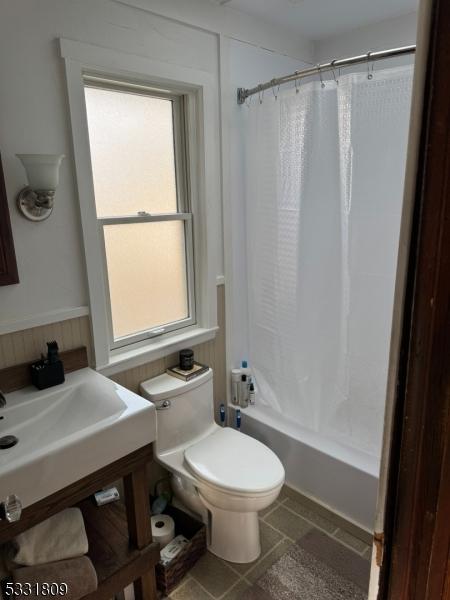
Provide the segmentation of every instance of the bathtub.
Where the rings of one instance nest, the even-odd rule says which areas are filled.
[[[269,446],[278,456],[283,463],[286,473],[286,482],[289,486],[362,528],[372,533],[376,504],[379,468],[378,459],[303,428],[299,425],[288,420],[268,407],[260,406],[251,406],[241,410],[241,430]],[[234,423],[234,406],[230,414]]]

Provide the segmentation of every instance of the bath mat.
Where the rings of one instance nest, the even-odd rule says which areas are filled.
[[[256,583],[243,594],[242,599],[249,600],[366,600],[369,580],[370,563],[335,540],[314,529],[292,545],[286,553],[266,571],[264,575],[258,579]]]

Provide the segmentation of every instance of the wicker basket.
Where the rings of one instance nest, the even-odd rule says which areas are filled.
[[[172,506],[168,506],[164,513],[169,515],[174,519],[175,525],[175,535],[183,535],[190,541],[183,549],[167,566],[163,566],[160,562],[156,566],[156,580],[158,589],[163,591],[166,596],[173,590],[201,556],[206,552],[206,528],[204,524],[182,511]]]

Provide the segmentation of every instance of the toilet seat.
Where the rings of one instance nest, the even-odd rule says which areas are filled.
[[[213,433],[187,448],[184,453],[185,460],[191,471],[203,482],[225,492],[235,493],[239,495],[264,495],[282,485],[285,475],[283,466],[279,459],[268,447],[251,437],[230,428],[220,428]]]

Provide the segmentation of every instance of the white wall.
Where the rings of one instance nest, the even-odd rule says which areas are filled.
[[[279,54],[301,58],[312,57],[313,51],[313,42],[299,34],[288,31],[280,25],[263,20],[238,10],[231,5],[220,5],[214,0],[113,0],[120,4],[138,7],[192,26],[198,28],[217,33],[232,39],[244,41],[256,46],[269,49]]]
[[[254,19],[244,18],[239,20],[236,11],[219,12],[208,0],[172,1],[132,0],[121,2],[117,0],[40,0],[34,3],[27,0],[0,0],[0,74],[2,85],[0,100],[0,150],[2,155],[21,284],[0,288],[0,325],[18,321],[10,327],[20,328],[26,318],[28,327],[37,315],[49,313],[48,320],[63,318],[65,309],[88,305],[88,296],[80,228],[79,207],[74,172],[66,88],[62,60],[59,55],[57,38],[61,37],[86,42],[206,71],[213,74],[216,83],[217,111],[219,116],[219,38],[216,32],[222,29],[236,27],[240,34],[262,44],[279,46],[283,51],[299,52],[303,44],[298,36],[283,35]],[[15,153],[64,153],[67,158],[63,163],[54,212],[48,221],[38,224],[31,223],[19,215],[14,205],[16,194],[25,182],[25,174]],[[217,275],[223,275],[221,198],[213,198],[217,211],[216,233],[218,262]],[[197,26],[186,26],[179,22],[183,18],[189,21],[198,20]],[[166,12],[171,18],[159,17],[154,11]],[[140,3],[146,10],[131,6]],[[228,15],[222,23],[220,16]]]
[[[342,35],[322,40],[315,43],[315,62],[320,62],[362,54],[369,51],[380,50],[414,44],[416,43],[417,13],[413,12],[397,18],[382,21],[366,26],[351,30]],[[408,58],[392,59],[389,63],[392,67],[412,60]]]
[[[59,36],[93,43],[133,53],[162,57],[168,61],[205,70],[217,75],[217,39],[214,35],[184,27],[161,18],[103,0],[82,0],[75,2],[68,0],[40,0],[38,4],[23,0],[12,2],[1,0],[0,73],[3,82],[0,109],[0,144],[3,160],[21,284],[0,288],[1,320],[7,321],[74,306],[87,305],[88,301],[80,227],[78,200],[74,174],[67,99],[62,60],[59,55],[57,40]],[[24,171],[14,155],[19,152],[35,152],[64,153],[67,157],[62,166],[61,183],[57,191],[54,213],[46,222],[37,224],[29,222],[19,215],[14,206],[15,195],[25,181]],[[221,224],[217,223],[217,235],[220,239]]]

